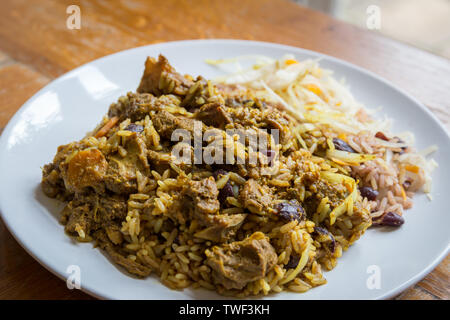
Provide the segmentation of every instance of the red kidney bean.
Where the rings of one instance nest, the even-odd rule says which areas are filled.
[[[143,126],[132,123],[128,125],[125,129],[125,130],[134,132],[139,133],[143,131],[144,130]]]
[[[394,142],[399,143],[406,143],[403,140],[396,136],[396,137],[393,138]],[[401,155],[402,154],[406,151],[407,147],[401,147],[401,151],[399,152],[395,152],[393,153],[397,153]]]
[[[218,179],[220,175],[226,175],[227,173],[228,172],[222,169],[219,169],[213,172],[213,176],[215,179],[216,180]]]
[[[305,219],[305,212],[302,206],[295,200],[291,200],[290,202],[284,202],[280,203],[276,206],[277,214],[283,219],[289,221],[297,220],[299,222]]]
[[[375,220],[372,225],[375,226],[388,226],[397,227],[401,226],[405,222],[403,217],[393,212],[387,212],[381,216],[381,218]]]
[[[361,195],[371,201],[377,200],[376,199],[379,193],[375,190],[370,187],[367,186],[359,188]]]
[[[223,205],[224,205],[228,202],[226,202],[227,197],[232,197],[234,196],[232,184],[231,186],[230,182],[227,182],[222,189],[220,189],[218,197],[219,202]]]
[[[342,151],[344,151],[352,153],[357,153],[355,150],[344,141],[338,138],[333,138],[333,143],[336,149]]]
[[[288,262],[285,266],[286,269],[292,269],[296,268],[300,260],[300,256],[299,255],[291,254]]]
[[[375,135],[375,137],[381,139],[385,141],[389,141],[389,140],[383,132],[377,132]]]
[[[405,181],[404,181],[402,185],[405,190],[407,190],[411,185],[412,184],[411,181],[407,180]]]
[[[223,188],[219,190],[218,200],[223,205],[221,206],[227,207],[227,203],[226,201],[227,197],[234,197],[233,187],[229,181],[227,181]],[[217,180],[222,176],[227,174],[228,172],[227,171],[222,169],[217,170],[213,172],[213,177]]]
[[[334,236],[327,230],[321,227],[314,227],[314,233],[318,235],[322,235],[327,236],[330,238],[331,242],[329,246],[330,251],[333,253],[334,253],[336,245],[336,242]]]

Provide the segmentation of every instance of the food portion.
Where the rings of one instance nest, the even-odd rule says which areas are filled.
[[[296,84],[290,84],[308,76],[309,72],[292,79],[287,88],[276,88],[266,79],[213,82],[200,76],[195,78],[177,73],[164,56],[147,59],[143,76],[136,92],[123,96],[110,106],[108,113],[97,127],[83,139],[59,147],[53,161],[43,167],[42,189],[47,196],[67,202],[60,216],[66,232],[79,241],[92,242],[107,253],[112,261],[134,275],[143,278],[155,273],[169,288],[203,287],[227,295],[240,297],[274,293],[286,290],[301,292],[326,283],[322,270],[332,270],[336,265],[337,259],[373,224],[397,226],[403,224],[402,209],[410,206],[413,193],[428,182],[420,162],[409,160],[419,156],[400,138],[389,138],[380,131],[377,137],[366,136],[337,127],[328,115],[322,116],[321,103],[346,106],[348,102],[329,89],[311,89],[317,101],[301,100],[298,91],[288,100]],[[286,59],[275,62],[284,67],[297,64]],[[369,121],[370,117],[361,109],[361,117]],[[270,63],[253,70],[268,68]],[[385,159],[390,151],[392,159]],[[263,86],[255,87],[256,81]],[[333,115],[339,118],[337,110]]]

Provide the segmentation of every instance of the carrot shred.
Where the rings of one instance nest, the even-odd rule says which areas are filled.
[[[117,116],[111,117],[108,121],[95,135],[96,138],[99,138],[107,134],[111,128],[113,128],[117,123],[119,119]]]
[[[405,165],[405,168],[406,170],[417,174],[419,171],[419,167],[414,165]]]
[[[346,142],[348,142],[348,141],[347,137],[345,133],[339,133],[338,136],[338,138]]]
[[[332,156],[331,160],[339,165],[343,166],[347,166],[358,165],[358,163],[351,163],[340,160],[333,157]]]
[[[407,197],[406,199],[406,194],[404,189],[403,186],[400,185],[401,194],[404,201],[406,201]]]
[[[345,182],[344,181],[344,185],[349,193],[351,193],[353,190],[352,186],[349,184]]]
[[[319,96],[320,95],[322,94],[322,91],[317,85],[313,84],[307,84],[306,87],[308,90]]]
[[[286,65],[290,65],[299,63],[297,60],[293,59],[288,59],[285,61]]]

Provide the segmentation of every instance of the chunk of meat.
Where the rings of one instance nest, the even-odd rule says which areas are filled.
[[[202,239],[209,240],[215,242],[222,242],[227,240],[231,238],[243,223],[247,215],[248,214],[236,214],[228,215],[224,214],[222,215],[217,215],[213,217],[211,222],[211,226],[204,229],[196,233],[195,236]]]
[[[105,184],[107,189],[119,194],[128,194],[137,191],[136,171],[138,170],[142,173],[149,171],[149,165],[147,157],[147,149],[145,143],[138,133],[134,133],[128,137],[125,146],[127,152],[125,158],[117,154],[109,157],[109,164],[107,172],[105,174]]]
[[[94,193],[95,194],[83,195],[78,195],[71,201],[67,204],[62,213],[61,221],[65,226],[65,231],[69,233],[75,233],[77,226],[78,224],[87,236],[93,231],[103,228],[111,228],[114,223],[118,224],[120,222],[127,216],[127,205],[126,198],[119,196],[100,196]]]
[[[124,158],[129,157],[133,158],[133,161],[136,162],[136,166],[139,170],[144,171],[149,167],[147,156],[147,148],[142,136],[136,133],[134,133],[128,137],[125,146],[126,151],[127,149],[127,156]]]
[[[253,179],[249,179],[245,184],[239,195],[239,197],[245,208],[249,210],[254,213],[261,213],[266,212],[272,203],[273,196],[269,187],[267,186],[262,186]]]
[[[211,223],[211,219],[209,216],[217,213],[220,208],[220,204],[217,198],[219,193],[217,186],[213,177],[209,177],[198,181],[188,180],[184,186],[182,192],[182,194],[190,198],[192,201],[194,208],[194,215],[203,225],[207,225]]]
[[[173,131],[177,129],[182,129],[186,131],[191,134],[191,138],[193,138],[194,128],[199,128],[202,130],[203,126],[201,122],[196,120],[179,116],[175,116],[165,110],[161,110],[154,115],[152,120],[155,128],[160,135],[165,138],[171,139]],[[199,134],[202,132],[200,131]]]
[[[70,160],[77,152],[87,148],[82,142],[73,142],[66,145],[62,145],[58,147],[57,152],[53,160],[53,162],[44,166],[42,179],[41,183],[44,193],[50,197],[56,197],[62,200],[71,200],[75,191],[66,189],[65,180],[66,175],[67,177],[68,164]],[[102,189],[99,183],[99,189]]]
[[[99,188],[99,184],[102,182],[108,167],[108,163],[100,150],[96,149],[87,149],[78,152],[70,159],[65,177],[64,178],[66,187],[71,191],[78,192],[82,192],[84,188],[91,187],[95,189]]]
[[[109,107],[108,115],[110,118],[117,117],[123,120],[123,119],[130,118],[132,122],[138,121],[144,119],[149,112],[149,110],[154,108],[158,103],[159,99],[150,94],[144,93],[145,94],[128,93],[126,96],[120,97],[116,103],[111,104],[110,109]]]
[[[250,282],[261,279],[270,271],[277,261],[277,255],[268,238],[261,232],[255,232],[249,237],[241,241],[234,242],[220,246],[215,246],[210,250],[205,251],[207,258],[206,263],[211,267],[213,271],[212,275],[215,282],[222,285],[227,289],[241,289]]]
[[[93,223],[92,218],[91,209],[89,205],[85,203],[77,204],[76,202],[70,201],[62,211],[61,223],[65,224],[65,231],[70,234],[74,234],[77,232],[77,228],[81,228],[87,236],[90,231]]]
[[[57,167],[56,167],[54,163],[51,163],[44,166],[43,171],[43,175],[41,183],[42,189],[45,195],[51,198],[54,198],[61,194],[64,194],[66,189],[65,190],[64,182]]]
[[[269,128],[268,132],[274,137],[275,141],[280,143],[284,145],[293,139],[293,137],[289,128],[289,120],[281,115],[279,112],[272,110],[276,107],[270,106],[271,110],[268,114],[262,121],[266,123],[268,130]]]
[[[230,116],[226,111],[226,107],[222,104],[218,103],[210,103],[204,105],[195,113],[194,117],[199,120],[203,121],[205,124],[219,128],[224,128],[225,125],[234,122]]]
[[[98,197],[92,196],[88,198],[91,205],[96,211],[93,212],[94,216],[94,220],[97,221],[103,225],[107,224],[112,221],[122,221],[126,218],[127,212],[127,202],[125,197],[113,195],[114,196],[100,196]]]
[[[127,161],[129,159],[124,159],[119,156],[111,156],[109,160],[109,166],[107,171],[105,175],[105,184],[107,189],[115,193],[120,194],[129,194],[137,192],[137,182],[136,169],[131,161]]]
[[[152,57],[148,57],[145,63],[145,69],[138,88],[137,87],[137,92],[142,93],[150,93],[158,96],[162,94],[167,94],[171,93],[179,95],[185,95],[190,87],[193,85],[193,81],[183,76],[177,72],[175,70],[169,63],[166,57],[159,55],[158,60]]]

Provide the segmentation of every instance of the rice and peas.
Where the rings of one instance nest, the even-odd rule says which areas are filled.
[[[42,186],[47,195],[68,202],[61,216],[67,232],[81,241],[93,241],[110,255],[113,261],[135,275],[145,277],[154,272],[169,288],[201,287],[237,297],[287,291],[303,292],[326,282],[321,269],[332,270],[341,254],[372,224],[398,226],[403,223],[403,210],[411,207],[413,194],[421,189],[429,195],[431,184],[431,172],[437,164],[425,158],[435,147],[418,154],[413,148],[413,135],[407,133],[392,137],[389,132],[389,122],[374,120],[369,112],[355,101],[346,87],[332,78],[330,72],[319,67],[317,61],[297,61],[290,55],[277,60],[264,58],[251,68],[216,80],[216,84],[201,77],[180,76],[164,58],[149,59],[137,93],[129,93],[110,106],[108,114],[94,131],[80,141],[59,147],[53,163],[45,165]],[[191,143],[175,143],[170,137],[176,129],[183,129],[189,134],[197,123],[202,133],[210,129],[220,147],[231,145],[246,161],[254,154],[258,163],[213,164],[177,162],[172,153],[175,147],[190,151]],[[225,130],[235,128],[262,131],[273,127],[281,132],[280,142],[268,135],[267,148],[258,150],[242,143]],[[207,61],[220,66],[236,60]],[[261,174],[260,169],[273,168],[270,175]]]

